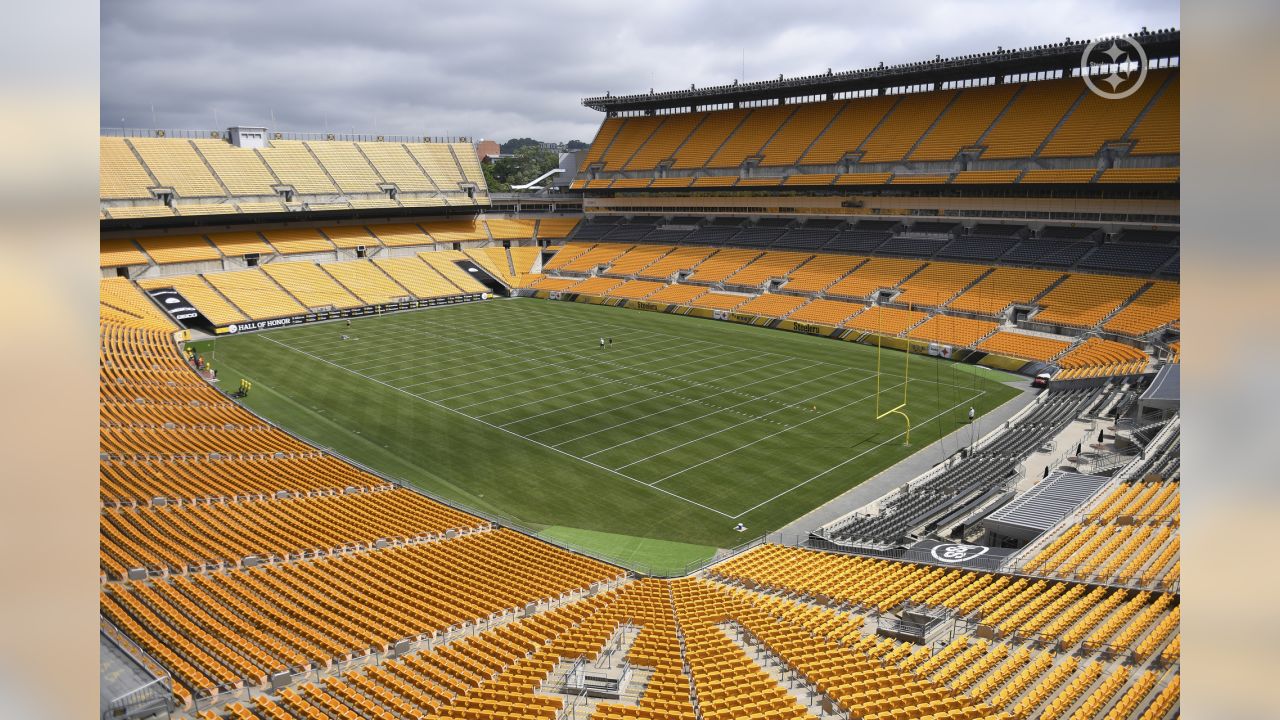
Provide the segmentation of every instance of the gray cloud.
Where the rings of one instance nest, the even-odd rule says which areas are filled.
[[[212,4],[146,0],[104,0],[101,6],[101,124],[105,127],[153,127],[172,129],[210,129],[238,123],[271,125],[275,130],[476,136],[500,139],[526,135],[548,140],[590,139],[602,116],[580,106],[581,97],[720,84],[743,75],[747,81],[865,67],[1011,47],[1180,25],[1177,0],[1140,0],[1119,5],[1100,0],[1036,2],[1009,0],[874,3],[827,0],[792,2],[653,0],[632,3],[588,1],[453,3],[389,0],[373,4],[323,0],[286,4],[223,0]]]

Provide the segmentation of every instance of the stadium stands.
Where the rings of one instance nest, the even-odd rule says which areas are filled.
[[[166,237],[140,237],[135,240],[151,259],[160,265],[213,260],[219,260],[223,257],[222,253],[203,236],[170,236]]]
[[[817,255],[801,266],[790,272],[785,286],[788,291],[801,292],[822,292],[863,263],[865,258],[854,256],[832,255]]]
[[[872,258],[828,289],[827,294],[850,298],[865,299],[871,294],[880,290],[895,287],[910,275],[923,267],[923,263],[916,260],[881,258]]]
[[[768,280],[784,278],[791,272],[811,258],[811,254],[780,251],[768,251],[753,260],[749,264],[723,280],[728,285],[757,286]]]
[[[342,308],[356,307],[363,304],[361,300],[335,281],[331,274],[311,263],[295,262],[297,263],[272,263],[262,266],[263,270],[291,295],[309,309],[329,307]]]
[[[823,299],[815,299],[792,313],[788,319],[799,322],[816,323],[833,326],[840,326],[853,315],[865,309],[864,305],[833,300]]]
[[[975,145],[1019,88],[1014,85],[997,85],[963,90],[928,133],[924,135],[910,155],[911,160],[951,160],[962,147]]]
[[[874,306],[846,321],[845,326],[859,331],[892,336],[900,335],[917,325],[928,317],[927,313],[884,306]]]
[[[131,239],[102,239],[100,243],[100,267],[112,267],[149,264],[148,258]]]
[[[1000,313],[1014,303],[1029,304],[1061,277],[1061,273],[1017,268],[998,267],[972,287],[954,299],[949,305],[950,309],[992,315]]]
[[[416,255],[465,293],[480,293],[488,291],[486,287],[460,268],[456,263],[467,259],[466,255],[457,251],[436,251],[432,252],[421,252]]]
[[[1134,337],[1142,336],[1167,326],[1180,317],[1179,288],[1175,283],[1161,281],[1155,283],[1102,325],[1108,331]]]
[[[934,342],[960,347],[971,347],[994,332],[998,326],[993,322],[943,315],[934,315],[918,326],[912,329],[908,335],[911,339]]]
[[[1068,341],[1052,338],[1007,331],[999,331],[980,343],[977,349],[995,354],[1043,362],[1047,362],[1058,356],[1072,344]]]
[[[1080,200],[1127,196],[1117,182],[1162,199],[1176,192],[1178,137],[1179,70],[1157,68],[1140,91],[1111,109],[1074,79],[1016,82],[694,111],[606,117],[585,157],[579,188],[608,190],[588,219],[412,214],[400,209],[489,202],[471,144],[273,140],[256,152],[216,139],[100,138],[102,219],[139,221],[100,241],[101,271],[128,266],[131,277],[100,280],[100,610],[103,621],[146,652],[169,677],[180,714],[205,720],[478,720],[482,718],[640,720],[863,718],[870,720],[1176,717],[1179,709],[1180,444],[1172,421],[1092,499],[1021,551],[960,567],[908,548],[921,540],[973,541],[964,526],[1021,487],[1026,463],[1077,418],[1134,403],[1134,376],[1179,354],[1179,253],[1167,218],[1043,227],[1035,203],[1067,184],[1096,183]],[[689,577],[660,581],[563,549],[393,483],[287,433],[228,398],[181,353],[178,328],[144,291],[174,287],[216,326],[415,298],[432,299],[489,291],[458,264],[471,262],[509,287],[606,297],[604,304],[744,321],[867,343],[869,334],[902,337],[893,347],[932,343],[1028,361],[1022,371],[1058,370],[1049,388],[1020,413],[880,500],[814,532],[798,547],[751,542]],[[191,224],[191,215],[397,209],[301,222]],[[588,699],[573,686],[574,672],[605,665],[634,673],[618,699]],[[751,191],[768,202],[702,210],[680,201],[683,186],[708,199]],[[511,384],[539,382],[507,369],[500,351],[482,372]],[[944,184],[1006,186],[955,188],[958,206],[927,208]],[[637,202],[627,210],[629,188],[678,202]],[[535,240],[567,241],[547,260]],[[964,402],[938,416],[938,426],[963,417]],[[712,333],[758,332],[723,324]],[[152,195],[174,192],[172,208]]]
[[[190,302],[212,323],[219,325],[242,322],[248,319],[242,310],[230,303],[227,298],[199,276],[172,276],[168,277],[139,280],[138,285],[145,289],[173,288]]]
[[[1070,275],[1036,302],[1042,309],[1032,317],[1036,322],[1076,327],[1092,327],[1104,319],[1143,287],[1144,283],[1135,279],[1110,276]]]
[[[281,255],[322,252],[333,252],[336,247],[317,230],[311,229],[300,229],[296,230],[264,230],[263,235],[274,250]]]
[[[374,242],[389,247],[418,246],[432,244],[433,240],[417,224],[404,223],[400,224],[389,224],[373,225],[366,228],[367,232],[373,236]],[[363,235],[356,234],[356,239],[351,241],[365,244]]]
[[[937,262],[932,262],[899,286],[902,292],[894,298],[894,303],[917,307],[936,307],[944,305],[986,273],[987,268],[977,265]]]
[[[690,282],[706,283],[711,284],[726,282],[729,278],[762,254],[756,250],[734,249],[722,249],[701,262],[687,279]]]
[[[737,308],[737,312],[747,314],[754,314],[769,317],[779,318],[787,316],[795,310],[806,303],[806,298],[790,295],[785,295],[769,293],[765,293],[751,299]]]
[[[1056,364],[1063,370],[1057,377],[1064,380],[1085,377],[1102,377],[1112,375],[1123,375],[1140,373],[1146,369],[1149,359],[1145,353],[1131,346],[1101,338],[1091,337],[1057,360]]]
[[[248,316],[255,319],[261,319],[287,316],[305,312],[305,308],[258,268],[240,271],[213,273],[204,276],[204,280]]]
[[[414,296],[420,298],[433,298],[446,297],[460,294],[460,290],[437,271],[418,257],[414,256],[398,258],[376,258],[371,262],[393,281],[410,292]]]
[[[212,233],[206,236],[213,245],[225,256],[229,257],[242,256],[250,254],[271,255],[275,251],[262,238],[258,232],[227,232],[225,233]]]
[[[422,229],[426,231],[436,243],[445,243],[472,241],[488,241],[490,238],[485,223],[475,218],[466,220],[435,220],[421,223]]]

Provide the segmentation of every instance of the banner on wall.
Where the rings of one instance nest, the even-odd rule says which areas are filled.
[[[194,325],[207,326],[208,322],[202,314],[183,296],[174,288],[155,288],[147,291],[153,301],[161,307],[177,325],[187,327]]]
[[[475,301],[482,299],[481,293],[472,295],[402,301],[354,308],[320,311],[274,319],[233,323],[215,328],[214,332],[219,335],[244,333],[343,318],[352,318],[436,306]]]
[[[944,345],[937,343],[930,343],[928,347],[928,355],[939,357],[946,359],[951,359],[953,352],[953,347],[949,345]]]

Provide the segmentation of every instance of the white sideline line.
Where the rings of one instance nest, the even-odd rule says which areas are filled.
[[[737,519],[807,484],[812,481],[822,477],[837,469],[861,457],[906,434],[905,430],[880,443],[825,470],[793,486],[754,506],[735,515],[730,519]],[[985,389],[977,394],[951,407],[944,410],[920,423],[920,427],[924,427],[934,420],[986,394]]]
[[[583,434],[555,444],[556,447],[566,444],[607,431],[651,417],[694,403],[703,402],[705,399],[695,398],[685,402],[672,406],[626,421],[605,427],[590,433]],[[817,366],[817,363],[813,364],[777,375],[773,375],[767,378],[752,382],[737,389],[739,389],[752,386],[752,385],[772,380],[802,371],[811,369]],[[731,409],[737,405],[726,408],[722,408],[714,412],[705,414],[698,417],[707,417],[723,410]],[[769,367],[773,365],[780,364],[788,360],[781,360],[764,367]],[[688,388],[684,388],[671,392],[680,392],[686,390]],[[789,389],[805,383],[801,383],[784,389]],[[759,396],[752,399],[761,399],[768,396]],[[676,425],[671,425],[673,426],[664,427],[663,430],[668,429],[671,427],[676,427]],[[751,370],[735,374],[736,375],[743,374]],[[749,402],[752,400],[744,401],[745,402]],[[756,370],[760,368],[752,368]],[[655,432],[662,432],[660,430]]]
[[[617,405],[605,410],[551,426],[529,433],[530,436],[585,420],[603,414],[613,412],[631,406],[713,383],[717,381],[787,362],[783,360],[761,366],[755,365],[745,370],[698,383],[692,383],[687,387],[679,388],[650,397],[621,405]],[[504,424],[504,427],[539,417],[598,401],[628,391],[624,390],[563,408],[553,409]],[[736,360],[718,367],[710,367],[682,375],[671,379],[682,382],[685,378],[705,372],[716,371],[743,362],[754,362],[754,357]],[[661,381],[640,386],[648,387]],[[751,383],[743,387],[749,387]]]
[[[429,399],[401,389],[377,379],[349,369],[320,357],[278,341],[264,334],[263,339],[365,379],[430,404],[443,410],[462,416],[491,428],[524,440],[566,457],[581,461],[608,473],[647,487],[652,487],[645,483],[620,472],[583,458],[578,457],[538,441],[448,407]],[[719,510],[689,499],[661,488],[652,489],[732,520],[732,517]]]
[[[794,384],[766,394],[761,396],[751,398],[695,417],[685,421],[650,432],[645,434],[589,454],[583,457],[589,457],[624,446],[641,439],[712,416],[748,403],[753,402],[781,393],[793,390],[806,384],[823,380],[830,379],[831,375],[817,377]],[[683,446],[688,443],[683,443],[656,454],[626,465],[620,466],[619,470],[623,469],[637,463],[665,453],[672,449]],[[871,378],[863,378],[840,386],[836,390],[862,382]],[[766,416],[780,411],[791,406],[788,406],[766,413]],[[745,421],[729,427],[735,427],[750,421]]]
[[[648,387],[652,385],[677,380],[685,375],[667,375],[664,371],[677,367],[698,363],[706,363],[730,354],[726,352],[709,358],[699,358],[674,365],[667,366],[660,370],[640,371],[638,375],[660,375],[663,379],[642,385],[632,385],[624,379],[613,379],[588,387],[579,387],[563,393],[539,398],[502,409],[481,414],[476,417],[481,417],[508,412],[518,408],[577,393],[582,391],[619,383],[631,385],[626,389],[603,397],[607,397]],[[576,382],[586,378],[613,372],[615,367],[605,371],[548,385],[542,385],[523,392],[459,407],[459,409],[488,403],[571,382]],[[566,407],[575,407],[579,403]],[[591,401],[601,399],[594,397]]]
[[[654,485],[684,473],[695,468],[744,449],[764,440],[771,438],[850,407],[860,403],[886,390],[892,390],[903,385],[903,382],[898,384],[856,399],[791,426],[754,440],[693,465],[684,468],[652,483]],[[673,449],[697,442],[720,433],[737,426],[736,425],[687,442]],[[815,395],[793,404],[790,408],[802,404],[818,396]],[[744,424],[752,420],[748,420],[738,424]],[[652,456],[656,457],[669,451]],[[773,412],[780,412],[779,410]]]
[[[260,333],[269,341],[324,363],[346,371],[363,378],[391,388],[432,405],[443,408],[452,412],[515,436],[528,440],[532,443],[557,452],[562,455],[583,461],[592,466],[628,480],[651,487],[666,495],[682,500],[690,504],[710,511],[720,516],[733,519],[739,518],[746,514],[772,502],[778,498],[855,460],[903,435],[899,434],[874,447],[844,461],[761,502],[736,515],[731,515],[673,492],[661,488],[639,480],[615,469],[605,467],[585,458],[576,456],[536,440],[529,436],[523,435],[507,429],[503,426],[498,426],[462,412],[458,412],[451,409],[427,398],[389,384],[378,379],[313,354],[302,349],[273,339],[266,333]],[[432,329],[460,330],[470,316],[466,313],[481,314],[487,319],[495,319],[500,321],[504,318],[512,317],[526,319],[525,315],[538,315],[544,318],[563,317],[556,313],[530,309],[525,313],[526,308],[534,303],[520,303],[520,312],[506,310],[506,306],[517,307],[511,303],[499,304],[494,302],[492,310],[488,305],[467,305],[465,310],[449,314],[449,319],[457,318],[458,322],[447,325],[437,322],[440,318],[432,316],[430,325]],[[741,347],[736,345],[702,340],[684,335],[644,330],[636,330],[637,334],[667,338],[676,338],[688,343],[697,343],[714,347],[734,349],[757,357],[764,356],[780,357],[786,360],[806,361],[804,357]],[[393,315],[364,319],[380,321],[369,328],[377,327],[381,330],[395,326],[402,327],[412,322],[419,314],[405,314],[405,322],[401,323],[394,322],[400,319],[397,315]],[[529,333],[513,334],[499,337],[506,342],[513,343],[519,342],[518,338],[528,335],[544,338],[548,337],[544,330],[539,329]],[[912,378],[912,380],[926,384],[934,384],[959,390],[975,390],[973,386],[937,382],[923,378]],[[930,422],[976,398],[986,394],[986,390],[979,393],[936,415],[924,422]],[[611,409],[603,412],[585,416],[574,420],[537,431],[533,434],[557,428],[611,411]],[[402,333],[391,331],[390,333],[380,332],[364,336],[371,338],[381,338],[389,336],[393,338],[403,337]],[[621,327],[610,323],[602,323],[593,321],[591,336],[597,332],[595,328],[607,327],[612,328]],[[453,337],[444,337],[445,340],[479,346],[480,342]],[[842,371],[875,375],[874,371],[855,368],[841,367]],[[886,378],[902,378],[902,376],[889,373],[882,373]],[[388,342],[394,346],[409,344],[413,340],[408,340],[400,343]],[[816,361],[820,365],[839,366],[827,361]],[[443,353],[434,357],[438,358],[446,355],[451,357],[456,353]],[[488,330],[492,327],[486,324],[478,327]],[[318,337],[322,333],[318,330],[311,335]],[[571,323],[563,327],[577,327],[576,323]],[[536,416],[530,416],[519,421],[515,421],[509,424],[513,424]],[[577,337],[577,334],[569,333],[565,336]],[[457,351],[461,355],[468,355],[466,351]],[[430,335],[435,334],[428,331],[420,333]],[[416,327],[410,327],[406,330],[416,330]],[[339,344],[330,341],[329,346]],[[697,383],[694,387],[708,383]],[[629,337],[629,335],[619,335],[619,337]],[[644,402],[652,398],[636,402]],[[481,333],[479,337],[486,337]]]

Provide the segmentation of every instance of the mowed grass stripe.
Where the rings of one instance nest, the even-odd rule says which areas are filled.
[[[755,358],[740,358],[731,365],[708,368],[699,371],[699,376],[710,373],[712,378],[698,382],[684,381],[654,397],[632,403],[617,405],[569,420],[563,420],[563,414],[545,421],[540,429],[527,433],[532,436],[555,432],[553,445],[558,447],[620,428],[666,413],[674,413],[686,406],[695,404],[708,405],[727,392],[737,394],[756,385],[766,383],[809,369],[811,365],[787,370],[782,365],[796,362],[788,360],[776,360],[766,365],[760,365]],[[737,385],[728,386],[725,381],[731,378],[737,379]],[[725,376],[725,369],[736,366],[732,374]],[[605,413],[610,417],[600,420],[594,420]],[[555,421],[554,425],[545,426],[545,422]],[[744,369],[737,369],[743,364],[750,364]],[[636,431],[622,430],[628,434]]]
[[[984,413],[1016,392],[970,370],[916,355],[911,361],[912,448],[901,446],[901,418],[874,421],[876,348],[722,322],[588,305],[519,299],[450,306],[354,320],[350,329],[336,322],[219,339],[219,363],[233,384],[237,373],[305,403],[332,422],[313,422],[288,403],[272,403],[266,394],[248,398],[286,428],[297,422],[319,441],[377,467],[382,462],[428,487],[456,497],[461,492],[524,522],[728,547],[744,540],[730,529],[739,518],[755,533],[777,528],[930,442],[964,416],[969,400]],[[903,354],[885,350],[881,394],[885,408],[900,401]],[[466,401],[489,400],[487,404],[451,412],[437,397],[464,392]],[[657,430],[659,434],[628,443],[625,458],[614,459],[611,452],[576,458]],[[597,348],[600,336],[615,338],[611,351]],[[413,473],[412,463],[423,463],[431,472]],[[377,438],[381,451],[358,438]],[[615,474],[613,467],[641,460]],[[452,488],[433,484],[448,477]]]

